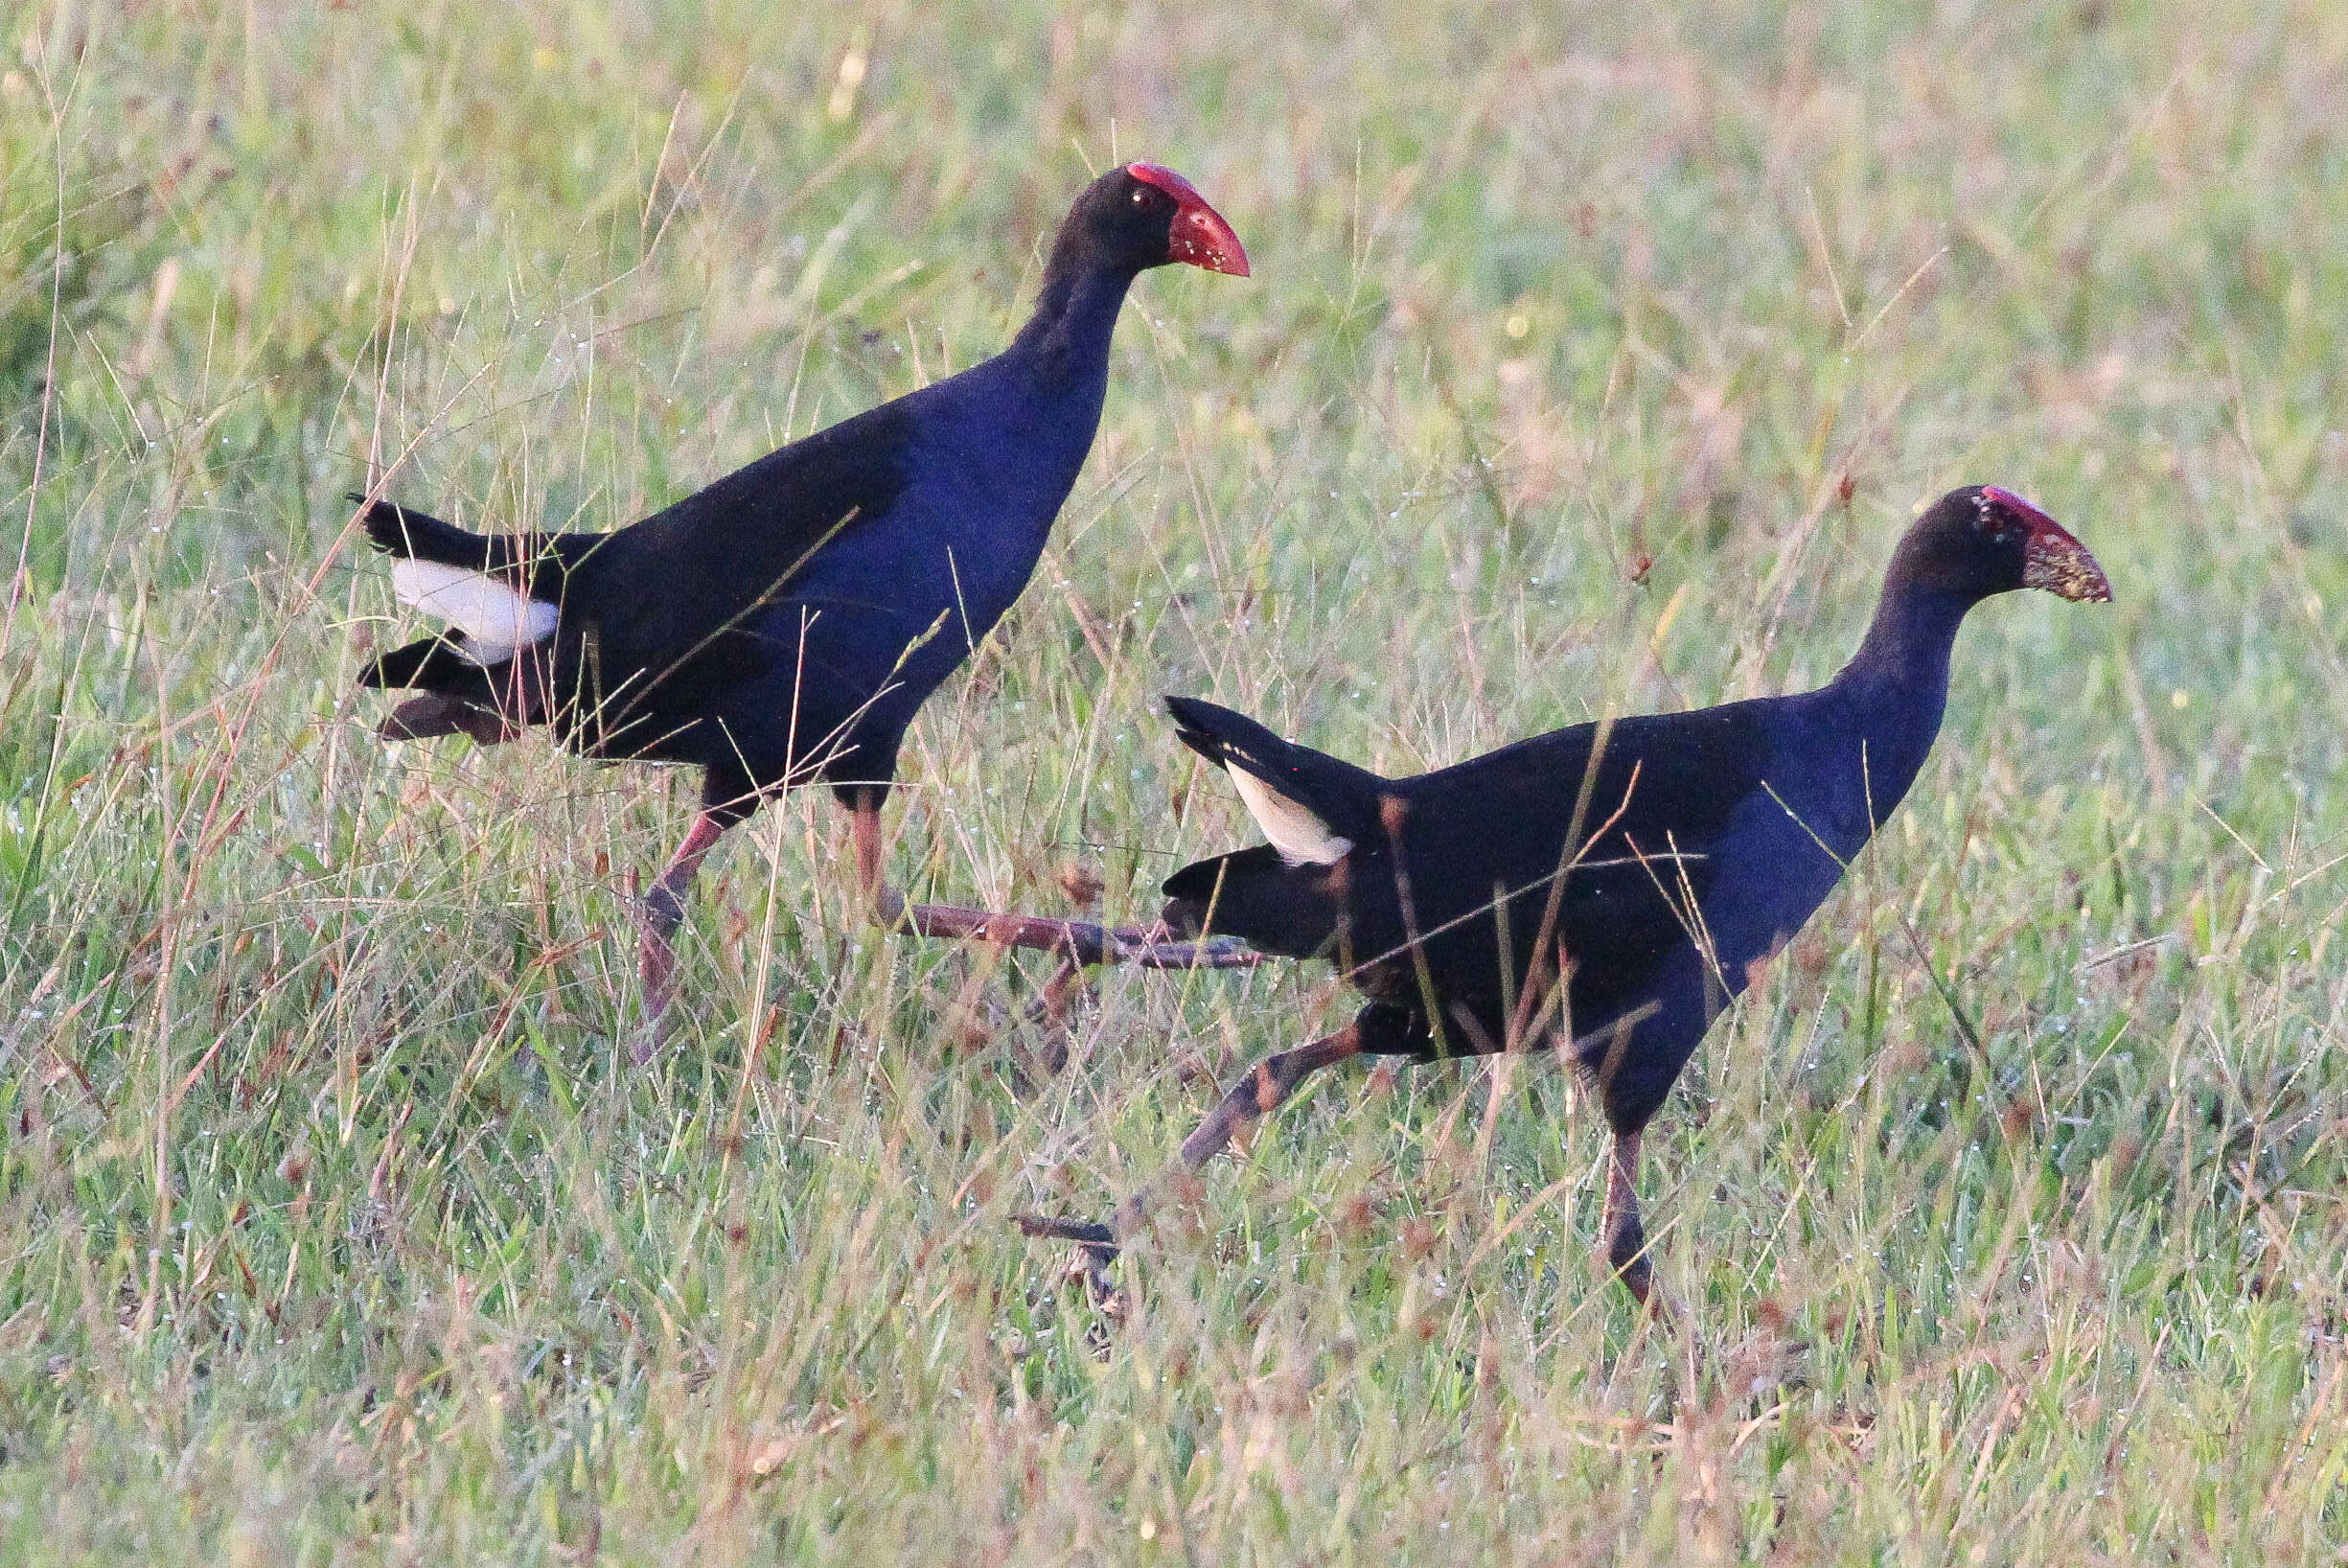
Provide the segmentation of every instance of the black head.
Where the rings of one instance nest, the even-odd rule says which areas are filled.
[[[2074,601],[2105,602],[2112,598],[2108,579],[2084,545],[2049,517],[2013,493],[1992,485],[1955,490],[1941,497],[1913,524],[1899,548],[1891,570],[1894,580],[1952,594],[1968,602],[2014,589],[2037,587]]]
[[[1093,182],[1075,201],[1055,243],[1052,261],[1055,270],[1065,263],[1132,272],[1178,262],[1245,277],[1251,270],[1242,245],[1227,221],[1177,173],[1152,164],[1133,163],[1111,170]]]

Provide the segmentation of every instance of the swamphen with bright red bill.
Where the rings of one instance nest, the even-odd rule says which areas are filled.
[[[1557,1043],[1591,1081],[1615,1134],[1602,1231],[1610,1265],[1643,1303],[1651,1279],[1635,1189],[1641,1134],[1704,1034],[1762,961],[1799,931],[1910,787],[1942,727],[1953,640],[1966,614],[1986,597],[2032,586],[2072,600],[2107,601],[2110,585],[2086,548],[2041,512],[2004,489],[1956,490],[1931,505],[1897,546],[1876,613],[1856,657],[1824,688],[1802,694],[1574,726],[1417,777],[1391,780],[1278,737],[1248,718],[1200,700],[1169,699],[1182,741],[1226,771],[1269,843],[1190,865],[1165,882],[1172,928],[1233,934],[1267,953],[1329,960],[1370,1000],[1344,1030],[1256,1065],[1181,1148],[1182,1164],[1194,1169],[1320,1068],[1370,1053],[1421,1061]],[[1093,1279],[1143,1214],[1137,1198],[1108,1227],[1026,1218],[1029,1232],[1086,1241]]]
[[[1141,271],[1173,262],[1246,276],[1248,260],[1232,229],[1182,175],[1139,162],[1106,173],[1080,195],[1054,240],[1032,319],[997,357],[788,445],[642,521],[614,533],[481,536],[379,499],[364,505],[363,525],[375,545],[392,555],[398,596],[453,628],[379,657],[360,677],[362,686],[421,688],[382,726],[390,739],[465,732],[486,745],[543,723],[565,748],[588,757],[688,764],[704,770],[701,815],[641,910],[645,1005],[656,1025],[668,1000],[682,900],[704,854],[770,794],[820,779],[853,811],[859,873],[877,911],[903,912],[882,880],[878,808],[910,719],[1022,593],[1088,453],[1103,408],[1113,332],[1129,286]],[[975,911],[914,910],[916,930],[969,935],[989,922]],[[1038,934],[997,920],[989,930],[1009,940]],[[1069,934],[1064,922],[1028,922],[1047,937]]]

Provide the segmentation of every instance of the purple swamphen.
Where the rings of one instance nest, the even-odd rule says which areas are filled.
[[[1950,492],[1922,514],[1897,546],[1874,620],[1855,657],[1824,687],[1807,693],[1573,726],[1416,777],[1391,780],[1283,739],[1244,716],[1200,700],[1169,699],[1183,743],[1225,770],[1268,843],[1191,864],[1165,882],[1171,929],[1234,934],[1267,954],[1328,960],[1370,1000],[1343,1030],[1263,1061],[1236,1082],[1181,1150],[1181,1164],[1195,1169],[1321,1068],[1369,1053],[1423,1061],[1551,1044],[1567,1052],[1594,1088],[1614,1133],[1602,1239],[1612,1268],[1643,1304],[1651,1281],[1636,1193],[1641,1133],[1699,1042],[1761,962],[1799,932],[1916,778],[1942,725],[1953,640],[1969,609],[2001,591],[2040,587],[2069,600],[2108,601],[2109,582],[2085,547],[2045,515],[2008,491],[1987,486]],[[1028,1232],[1081,1241],[1096,1293],[1109,1294],[1102,1269],[1145,1214],[1138,1196],[1108,1226],[1023,1217]]]
[[[587,757],[687,764],[704,770],[701,814],[639,909],[641,973],[653,1040],[673,987],[674,936],[696,868],[722,835],[775,792],[820,780],[851,810],[859,878],[875,912],[926,933],[1049,944],[1098,929],[903,906],[883,880],[879,812],[907,727],[923,702],[958,667],[1024,588],[1094,438],[1108,384],[1111,336],[1137,274],[1172,262],[1245,276],[1250,265],[1232,229],[1182,175],[1136,162],[1107,172],[1078,196],[1052,244],[1032,318],[1000,356],[788,445],[634,525],[609,533],[478,535],[380,499],[358,497],[369,540],[391,556],[397,596],[451,628],[378,657],[359,678],[363,687],[419,688],[381,726],[395,740],[462,732],[489,745],[543,723],[564,748]]]

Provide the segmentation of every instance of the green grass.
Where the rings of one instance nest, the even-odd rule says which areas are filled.
[[[1261,7],[289,6],[18,7],[0,54],[0,1560],[313,1562],[2335,1561],[2348,1543],[2348,16],[2336,6],[1704,7]],[[1075,865],[1129,917],[1180,858],[1246,840],[1236,804],[1172,745],[1158,692],[1213,694],[1344,755],[1400,772],[1572,720],[1813,684],[1854,647],[1891,542],[1922,499],[1968,479],[2020,489],[2095,547],[2119,593],[2106,612],[2015,597],[1968,627],[1941,749],[1860,872],[1701,1052],[1649,1136],[1648,1213],[1679,1326],[1643,1327],[1592,1258],[1605,1136],[1563,1072],[1531,1061],[1330,1079],[1198,1188],[1126,1269],[1142,1304],[1109,1348],[1014,1211],[1097,1211],[1158,1167],[1236,1066],[1341,1016],[1324,975],[1112,976],[1071,1021],[1068,1070],[1023,1097],[1037,1034],[997,1026],[1038,973],[861,930],[827,800],[794,799],[735,837],[692,905],[679,1047],[640,1073],[614,1049],[634,996],[624,892],[683,829],[689,781],[513,748],[383,747],[352,682],[368,650],[410,625],[351,539],[340,493],[395,461],[395,495],[498,524],[625,522],[779,442],[995,351],[1022,315],[1052,223],[1092,169],[1146,154],[1192,176],[1246,239],[1255,278],[1152,273],[1126,312],[1103,435],[1031,593],[914,731],[891,868],[924,893],[1055,911]],[[1987,1063],[1967,1050],[1926,964],[1980,1025]]]

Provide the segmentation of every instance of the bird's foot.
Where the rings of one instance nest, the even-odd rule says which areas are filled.
[[[1070,1053],[1070,1012],[1076,999],[1093,991],[1085,970],[1072,959],[1064,957],[1047,981],[1017,1014],[1018,1026],[1038,1029],[1031,1047],[1016,1052],[1007,1069],[1006,1077],[1015,1095],[1025,1101],[1065,1069]]]
[[[1029,1237],[1070,1240],[1075,1242],[1067,1270],[1067,1277],[1084,1281],[1089,1301],[1110,1323],[1123,1324],[1131,1306],[1127,1295],[1115,1281],[1109,1272],[1121,1252],[1112,1229],[1107,1225],[1025,1214],[1015,1216],[1015,1224]]]
[[[916,934],[935,939],[981,941],[1001,947],[1054,952],[1079,967],[1120,965],[1157,969],[1254,967],[1263,957],[1234,937],[1224,936],[1194,942],[1171,940],[1164,926],[1112,928],[1095,922],[992,911],[947,905],[915,905],[902,908],[899,925]]]
[[[1161,936],[1150,937],[1139,933],[1131,934],[1135,939],[1118,961],[1144,968],[1159,969],[1212,969],[1255,967],[1266,957],[1237,936],[1215,936],[1194,941],[1163,940],[1164,927],[1153,928]],[[1119,931],[1119,938],[1129,934]]]
[[[1669,1309],[1662,1290],[1656,1285],[1644,1234],[1634,1221],[1626,1226],[1619,1224],[1608,1237],[1601,1256],[1616,1280],[1628,1291],[1644,1314],[1669,1321]]]
[[[656,970],[648,961],[641,987],[643,1013],[637,1025],[628,1035],[628,1055],[633,1066],[641,1069],[666,1051],[674,1031],[674,1023],[670,1008],[671,993],[670,975],[667,969]]]
[[[637,1069],[643,1069],[664,1052],[669,1043],[672,1029],[664,1015],[647,1020],[629,1034],[627,1050],[631,1064]]]
[[[875,903],[876,917],[885,928],[934,939],[977,941],[1003,950],[1022,949],[1056,954],[1059,961],[1041,990],[1018,1014],[1021,1024],[1045,1026],[1049,1035],[1033,1059],[1042,1078],[1055,1077],[1067,1061],[1068,1046],[1063,1026],[1071,1004],[1089,986],[1086,970],[1106,965],[1169,970],[1254,967],[1263,957],[1233,936],[1196,942],[1173,941],[1164,926],[1115,928],[1093,922],[997,912],[945,905],[907,905],[889,888],[883,899]],[[1024,1098],[1033,1084],[1025,1069],[1013,1072],[1014,1090]]]
[[[642,1068],[664,1049],[672,1033],[669,1007],[674,994],[677,961],[673,938],[682,920],[682,905],[675,889],[661,880],[634,904],[639,944],[639,979],[643,1011],[642,1023],[630,1039],[629,1053],[633,1065]]]
[[[1022,1022],[1049,1025],[1056,1030],[1065,1024],[1071,1006],[1077,998],[1090,993],[1093,989],[1083,967],[1071,957],[1064,957],[1048,979],[1023,1011]],[[1056,1072],[1061,1063],[1055,1062],[1051,1070]]]

